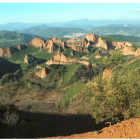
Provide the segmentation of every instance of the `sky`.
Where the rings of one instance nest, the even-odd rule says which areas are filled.
[[[59,22],[64,22],[72,20],[84,19],[95,20],[99,19],[108,20],[117,20],[121,19],[126,20],[140,20],[140,3],[55,3],[4,3],[0,2],[0,24],[4,24],[10,22],[15,22],[34,23],[38,23]]]

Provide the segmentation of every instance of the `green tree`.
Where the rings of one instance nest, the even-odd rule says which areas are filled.
[[[116,66],[123,61],[123,55],[122,54],[119,50],[115,50],[109,58],[105,59],[104,64],[105,67],[111,67],[111,68],[115,66]]]
[[[128,70],[124,69],[119,72],[115,72],[114,71],[113,76],[110,80],[109,78],[103,79],[101,81],[101,76],[96,77],[95,80],[96,83],[94,87],[93,86],[94,96],[94,100],[92,106],[92,116],[96,119],[97,123],[111,118],[114,119],[125,119],[135,117],[139,115],[140,115],[140,74],[139,70]]]

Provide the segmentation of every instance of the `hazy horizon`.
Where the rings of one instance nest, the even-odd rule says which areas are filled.
[[[140,15],[139,17],[140,11],[140,3],[0,3],[0,15],[1,19],[0,24],[5,24],[11,22],[35,23],[40,23],[61,22],[65,22],[73,20],[85,19],[92,20],[140,20]]]

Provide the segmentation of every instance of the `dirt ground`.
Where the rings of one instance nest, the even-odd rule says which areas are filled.
[[[68,136],[49,137],[46,139],[113,139],[111,138],[116,139],[114,138],[121,139],[140,139],[140,118],[132,118],[134,119],[129,119],[108,127],[106,127],[99,131],[89,132],[80,134],[76,134]]]

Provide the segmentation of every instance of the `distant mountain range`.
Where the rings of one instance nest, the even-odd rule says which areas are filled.
[[[0,31],[5,30],[11,31],[25,29],[25,28],[29,28],[34,26],[41,25],[38,23],[28,23],[14,22],[10,22],[5,24],[0,24]]]
[[[11,23],[3,24],[0,25],[0,31],[4,30],[13,31],[20,33],[37,35],[38,36],[48,38],[52,36],[53,37],[61,38],[65,37],[70,38],[83,38],[83,37],[86,33],[90,33],[97,34],[102,36],[107,35],[119,35],[136,36],[140,36],[140,21],[136,20],[131,20],[133,21],[127,20],[94,20],[83,19],[79,20],[74,20],[67,22],[63,22],[45,23],[41,24],[37,23],[25,23],[15,22]]]
[[[74,33],[86,33],[87,31],[80,28],[73,28],[57,27],[49,27],[45,25],[41,26],[37,26],[21,30],[16,31],[19,33],[32,34],[37,35],[43,37],[48,37],[46,38],[53,37],[62,38],[65,36],[63,35],[68,35]]]
[[[82,19],[78,20],[74,20],[67,22],[60,22],[50,23],[46,23],[48,26],[53,27],[73,27],[71,28],[76,27],[81,28],[87,30],[89,30],[93,28],[104,26],[116,25],[117,26],[119,25],[120,26],[128,24],[131,25],[136,26],[140,26],[140,21],[138,20],[91,20],[85,19]]]
[[[113,25],[112,26],[108,26],[98,27],[91,30],[90,29],[90,33],[93,33],[101,35],[121,35],[136,36],[140,36],[140,26],[136,25],[138,26],[134,25],[136,26],[129,25],[131,26],[125,25],[117,26]]]
[[[16,22],[12,22],[5,24],[0,24],[0,30],[10,30],[8,31],[20,30],[25,29],[36,26],[42,26],[44,25],[50,27],[59,27],[76,28],[81,28],[87,30],[98,27],[105,26],[110,26],[115,25],[117,26],[124,25],[128,24],[127,25],[138,26],[140,25],[140,21],[138,20],[91,20],[85,19],[81,19],[79,20],[73,20],[66,22],[54,22],[48,23],[50,22],[46,23],[26,23]]]

